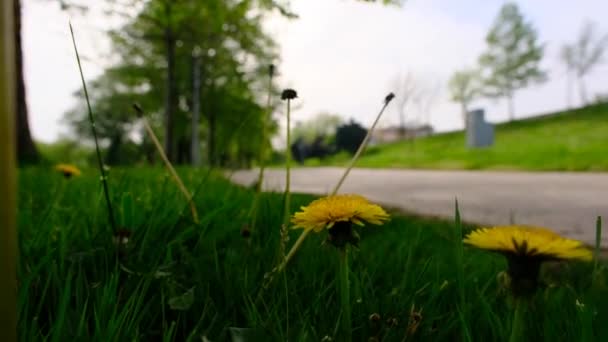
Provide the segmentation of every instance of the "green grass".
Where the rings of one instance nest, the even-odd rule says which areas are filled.
[[[538,171],[558,170],[577,171],[608,171],[608,158],[606,158],[606,139],[608,132],[608,103],[556,114],[552,116],[511,122],[495,126],[495,145],[489,148],[469,149],[465,147],[465,136],[463,132],[455,132],[419,139],[370,147],[357,163],[358,167],[387,168],[455,169],[533,170]],[[323,164],[342,165],[347,161],[348,156],[340,155],[326,160]],[[312,162],[319,165],[318,159]]]
[[[119,223],[134,233],[122,258],[117,256],[106,214],[98,173],[87,169],[83,176],[67,180],[50,170],[30,168],[20,170],[19,219],[20,256],[19,271],[19,330],[22,341],[201,341],[203,336],[214,342],[230,340],[230,327],[253,328],[256,335],[246,341],[320,341],[326,336],[334,337],[340,317],[336,273],[338,266],[337,251],[324,242],[321,234],[311,234],[282,275],[257,299],[264,276],[276,263],[280,227],[283,215],[281,194],[262,194],[256,229],[249,239],[241,235],[254,195],[253,190],[236,187],[220,177],[203,170],[179,169],[187,186],[196,191],[195,200],[202,221],[197,225],[191,222],[187,203],[161,169],[111,169],[108,182]],[[468,337],[473,341],[501,341],[509,336],[512,315],[506,295],[497,282],[497,274],[507,265],[501,256],[461,247],[458,226],[450,222],[395,215],[385,226],[363,228],[360,249],[353,254],[351,266],[351,308],[354,340],[365,341],[374,336],[384,341],[403,341],[411,308],[421,312],[421,323],[408,341],[458,341]],[[599,265],[596,280],[592,282],[593,264],[572,263],[545,269],[544,278],[548,285],[540,291],[528,317],[526,330],[530,341],[555,341],[608,340],[608,273],[604,264]],[[294,209],[309,202],[313,197],[298,195],[292,198]],[[371,323],[369,317],[376,312],[381,318]],[[395,318],[398,325],[390,327],[386,320]],[[299,232],[292,231],[290,243],[294,242]],[[582,310],[576,304],[577,300],[585,305]]]

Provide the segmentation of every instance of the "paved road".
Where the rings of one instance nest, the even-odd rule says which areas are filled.
[[[608,248],[608,174],[592,173],[536,173],[514,172],[402,170],[353,169],[343,186],[340,193],[358,193],[380,204],[423,215],[452,218],[454,214],[454,199],[458,198],[463,220],[472,223],[488,225],[508,224],[512,220],[516,223],[545,226],[571,237],[590,243],[595,242],[595,220],[599,214],[605,221],[602,245]],[[330,192],[343,172],[342,168],[324,167],[320,168],[300,168],[292,170],[292,191],[322,195]],[[268,169],[265,184],[265,190],[280,191],[284,188],[285,171]],[[236,183],[251,185],[257,176],[257,170],[236,171],[231,176]]]

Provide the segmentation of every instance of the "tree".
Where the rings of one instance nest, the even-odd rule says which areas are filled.
[[[106,70],[103,75],[91,84],[92,106],[99,119],[100,135],[107,145],[129,143],[129,135],[137,130],[131,110],[131,103],[136,101],[142,104],[155,131],[171,135],[174,162],[185,163],[190,157],[191,114],[193,94],[192,79],[192,52],[199,49],[201,58],[200,109],[206,120],[200,123],[201,133],[207,136],[208,163],[247,163],[261,143],[261,130],[262,108],[259,104],[267,91],[267,66],[274,57],[275,43],[262,31],[262,2],[247,1],[235,2],[217,0],[203,1],[188,0],[172,1],[170,21],[172,34],[175,38],[173,56],[167,55],[166,26],[162,21],[168,18],[165,14],[167,0],[150,0],[140,2],[139,12],[121,28],[111,32],[114,66]],[[83,110],[77,110],[68,117],[78,135],[90,138],[88,131],[78,128],[87,125]],[[171,110],[167,111],[168,87],[174,88],[171,92],[176,98]],[[174,58],[172,82],[168,82],[168,58]],[[166,133],[167,112],[171,113],[173,129]],[[108,148],[109,152],[117,149]]]
[[[578,85],[580,100],[583,105],[587,105],[588,103],[586,88],[584,79],[596,66],[603,62],[602,58],[608,45],[608,34],[598,36],[596,24],[587,21],[583,27],[576,41],[571,44],[567,44],[562,47],[560,57],[562,61],[566,66],[568,75],[574,72]],[[568,79],[568,86],[570,86],[570,79]],[[568,96],[570,95],[570,91],[568,91]]]
[[[23,69],[23,56],[22,47],[21,24],[21,7],[20,0],[13,0],[13,7],[15,43],[16,43],[15,50],[16,89],[16,124],[17,146],[17,157],[20,163],[34,163],[39,161],[40,156],[31,136],[29,125]]]
[[[359,124],[351,120],[349,123],[341,125],[336,129],[336,149],[339,151],[344,150],[352,154],[356,152],[360,145],[363,141],[367,133],[367,130]]]
[[[546,80],[546,72],[540,69],[539,64],[543,56],[544,47],[537,42],[537,33],[531,23],[525,21],[516,4],[507,2],[502,8],[491,29],[486,37],[487,51],[480,56],[479,61],[481,68],[484,95],[494,98],[506,98],[508,102],[509,120],[514,120],[514,108],[513,99],[515,91],[534,83],[540,83]]]
[[[431,120],[431,115],[432,109],[436,104],[437,99],[441,90],[440,83],[438,82],[428,82],[428,81],[422,84],[421,84],[418,90],[415,94],[413,98],[413,102],[416,106],[421,117],[418,121],[422,123],[422,125],[429,125]]]
[[[22,7],[20,0],[13,0],[13,22],[14,28],[13,32],[16,46],[15,53],[16,89],[16,116],[17,156],[19,163],[37,163],[40,159],[40,155],[31,135],[28,111],[23,68],[24,70],[23,56],[21,24],[22,17],[21,12]],[[65,0],[57,0],[63,10],[75,8],[81,11],[86,8],[82,6],[73,4]]]
[[[292,130],[292,134],[294,141],[301,137],[304,142],[311,144],[319,135],[329,140],[335,133],[336,128],[342,123],[342,118],[338,115],[326,113],[320,113],[310,119],[303,122],[297,122],[296,125]]]
[[[476,70],[468,69],[464,69],[455,72],[450,79],[448,83],[448,87],[451,95],[451,100],[460,104],[461,108],[461,113],[464,127],[466,128],[467,124],[466,125],[467,119],[468,107],[470,103],[478,93],[478,75]]]
[[[418,94],[419,83],[411,72],[407,72],[404,76],[398,75],[392,82],[392,87],[396,96],[396,106],[399,116],[399,123],[400,133],[402,137],[406,134],[406,110],[416,98]]]

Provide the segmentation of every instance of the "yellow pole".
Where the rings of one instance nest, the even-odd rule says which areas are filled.
[[[3,341],[17,341],[17,335],[16,270],[17,249],[16,238],[16,196],[15,137],[14,133],[15,125],[15,66],[15,58],[14,5],[13,0],[1,0],[0,5],[0,191],[1,195],[0,200],[0,335]]]

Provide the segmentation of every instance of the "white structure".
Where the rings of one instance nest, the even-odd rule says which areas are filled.
[[[485,147],[493,145],[494,141],[494,129],[493,125],[485,121],[485,114],[483,109],[477,109],[467,113],[467,132],[466,130],[467,146],[471,148]]]

